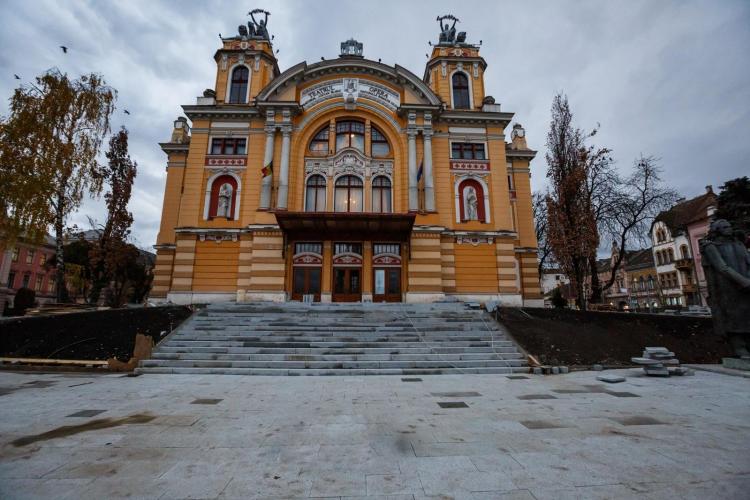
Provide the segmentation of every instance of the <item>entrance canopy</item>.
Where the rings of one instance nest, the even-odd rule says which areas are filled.
[[[416,215],[407,213],[352,213],[330,212],[298,212],[276,211],[275,215],[279,226],[288,238],[299,240],[306,239],[372,240],[376,239],[387,241],[407,241],[410,235]]]

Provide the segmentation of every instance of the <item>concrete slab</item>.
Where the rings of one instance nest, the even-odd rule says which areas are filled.
[[[243,377],[224,375],[144,375],[139,377],[87,374],[76,379],[86,387],[69,387],[65,374],[0,372],[0,387],[9,389],[0,397],[0,498],[314,498],[407,499],[451,497],[455,499],[610,498],[742,498],[750,485],[750,433],[750,386],[747,379],[700,371],[693,377],[651,378],[638,369],[607,371],[627,378],[615,392],[596,382],[596,373],[582,372],[517,381],[501,375],[421,375],[421,383],[403,383],[399,377],[384,376],[315,378]],[[435,402],[444,397],[469,398],[467,408],[440,408]],[[86,408],[107,411],[90,417],[67,417]],[[193,404],[197,400],[221,400],[215,404]]]

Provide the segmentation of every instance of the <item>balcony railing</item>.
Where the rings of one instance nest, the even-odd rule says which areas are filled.
[[[680,258],[682,259],[677,259],[675,262],[675,267],[678,269],[691,269],[693,265],[693,263],[692,259],[688,258]]]

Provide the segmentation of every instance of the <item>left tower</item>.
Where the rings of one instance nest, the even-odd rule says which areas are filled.
[[[272,156],[277,128],[274,123],[275,110],[261,110],[253,103],[259,92],[280,73],[267,26],[269,12],[257,9],[249,13],[250,21],[245,25],[240,25],[236,37],[222,37],[222,46],[215,53],[216,75],[214,88],[205,90],[194,105],[183,106],[186,117],[176,118],[170,141],[159,144],[167,156],[167,175],[160,228],[156,244],[157,257],[151,297],[185,303],[234,299],[238,288],[246,288],[250,279],[250,265],[243,266],[243,258],[251,253],[251,238],[241,238],[241,229],[256,224],[274,223],[272,215],[255,210],[271,195],[272,165],[268,165],[267,175],[258,183],[258,168],[248,174],[248,165],[264,164],[264,152],[268,146]],[[275,280],[266,277],[268,292],[283,292],[283,260]],[[281,246],[281,240],[272,236],[270,246]],[[274,263],[268,262],[269,269],[274,269]]]

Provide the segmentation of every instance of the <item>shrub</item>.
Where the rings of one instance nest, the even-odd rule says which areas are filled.
[[[567,307],[567,301],[562,295],[560,288],[559,287],[554,289],[551,298],[551,302],[554,308],[563,308]]]
[[[34,306],[35,304],[35,291],[29,288],[24,287],[17,290],[14,300],[14,316],[23,316],[26,310]]]

